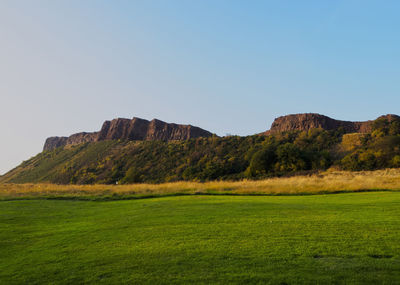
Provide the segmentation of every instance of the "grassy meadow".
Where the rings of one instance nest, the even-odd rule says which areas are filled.
[[[298,176],[255,181],[195,183],[187,182],[156,184],[106,185],[5,184],[0,184],[0,284],[185,284],[189,283],[200,284],[400,284],[400,190],[400,169],[389,169],[370,172],[350,172],[330,171],[309,176]]]
[[[224,181],[207,182],[203,183],[195,182],[181,182],[153,184],[103,185],[99,184],[91,185],[76,185],[36,184],[31,183],[21,184],[0,184],[0,200],[29,199],[35,199],[39,198],[50,199],[108,200],[115,200],[182,195],[294,195],[302,195],[347,192],[374,191],[379,190],[396,191],[400,190],[400,169],[387,169],[385,170],[350,172],[346,171],[328,171],[306,176],[297,176],[282,178],[273,178],[262,180],[247,180],[230,182]]]
[[[400,192],[364,192],[327,195],[287,196],[188,196],[118,201],[32,200],[0,201],[0,284],[191,284],[400,284]]]

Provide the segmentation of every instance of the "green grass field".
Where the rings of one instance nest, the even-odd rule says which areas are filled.
[[[270,284],[400,284],[400,192],[367,192],[356,193],[302,196],[271,196],[257,197],[235,196],[189,196],[106,202],[55,200],[24,200],[0,202],[0,284],[59,284],[104,283],[169,284],[173,283]]]

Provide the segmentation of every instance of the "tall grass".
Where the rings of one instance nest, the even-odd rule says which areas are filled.
[[[49,198],[56,199],[128,199],[174,195],[216,194],[243,195],[297,195],[365,191],[387,190],[400,191],[400,169],[387,169],[385,170],[353,172],[337,171],[329,171],[309,176],[299,176],[283,178],[274,178],[256,181],[250,181],[246,180],[233,182],[225,181],[218,181],[202,183],[196,182],[180,182],[157,184],[106,185],[66,185],[44,184],[0,184],[0,199],[4,200],[15,199]]]

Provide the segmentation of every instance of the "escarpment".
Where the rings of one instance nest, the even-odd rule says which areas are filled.
[[[201,128],[189,125],[183,125],[164,122],[160,120],[154,119],[150,121],[138,118],[129,119],[119,118],[111,121],[105,121],[102,126],[101,130],[97,132],[87,133],[86,132],[74,134],[68,137],[49,137],[46,141],[43,150],[51,150],[59,147],[84,143],[89,142],[94,142],[106,140],[159,140],[163,141],[184,140],[201,137],[209,137],[213,135],[212,133]]]
[[[278,133],[282,132],[293,131],[305,131],[316,128],[320,128],[326,130],[330,130],[343,129],[347,133],[367,133],[372,131],[374,120],[361,122],[356,122],[336,120],[326,116],[314,113],[306,113],[302,114],[295,114],[283,116],[276,118],[272,124],[271,129],[263,133],[265,135]],[[378,118],[379,119],[385,119],[389,122],[400,119],[400,117],[396,115],[385,115]]]
[[[162,141],[185,140],[201,137],[209,137],[214,134],[198,127],[187,125],[168,123],[155,119],[151,121],[134,117],[136,118],[130,119],[119,118],[109,121],[105,121],[99,132],[83,132],[74,134],[68,137],[49,137],[46,141],[43,150],[51,150],[60,147],[90,142],[94,142],[108,140],[134,140],[143,141],[158,140]],[[324,115],[313,113],[305,113],[301,114],[293,114],[279,117],[274,120],[270,129],[259,135],[268,135],[291,131],[307,131],[311,129],[320,128],[326,130],[342,130],[346,133],[368,133],[372,131],[374,123],[379,119],[383,119],[389,123],[395,120],[400,121],[400,117],[396,115],[384,115],[375,120],[359,122],[336,120]]]

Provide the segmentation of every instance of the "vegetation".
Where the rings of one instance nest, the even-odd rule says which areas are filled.
[[[329,131],[318,129],[312,129],[306,132],[290,132],[266,136],[237,137],[239,136],[202,138],[185,141],[164,142],[160,141],[105,141],[62,148],[40,153],[0,178],[0,182],[26,183],[31,182],[48,182],[60,184],[106,184],[157,183],[180,181],[198,181],[260,179],[324,171],[330,168],[355,171],[400,167],[400,122],[396,119],[389,121],[386,117],[374,121],[372,132],[367,134],[345,134],[343,130]]]
[[[254,181],[245,180],[241,181],[217,181],[201,183],[197,182],[174,182],[159,184],[150,184],[108,185],[66,185],[44,184],[0,184],[0,200],[31,199],[63,199],[86,200],[111,200],[132,199],[167,196],[188,195],[199,195],[203,194],[212,195],[305,195],[327,193],[371,191],[400,191],[400,169],[388,169],[384,170],[355,172],[337,171],[332,171],[306,176],[299,176],[280,178],[272,178]]]
[[[204,283],[221,284],[377,284],[397,284],[400,280],[400,168],[400,143],[399,127],[393,122],[378,121],[370,134],[345,134],[341,131],[314,130],[265,136],[211,138],[169,143],[157,141],[144,142],[106,141],[53,150],[39,154],[0,178],[0,284],[83,284],[111,283],[168,284]]]
[[[143,284],[375,284],[398,284],[400,280],[400,193],[395,192],[379,193],[361,193],[329,195],[270,197],[199,196],[103,202],[46,200],[0,201],[0,284],[120,284],[124,283]]]
[[[373,125],[373,130],[371,134],[366,134],[360,138],[358,147],[356,147],[342,159],[338,165],[343,169],[348,170],[369,170],[378,169],[386,167],[400,167],[400,120],[394,120],[390,122],[384,118],[380,118],[375,121]]]

